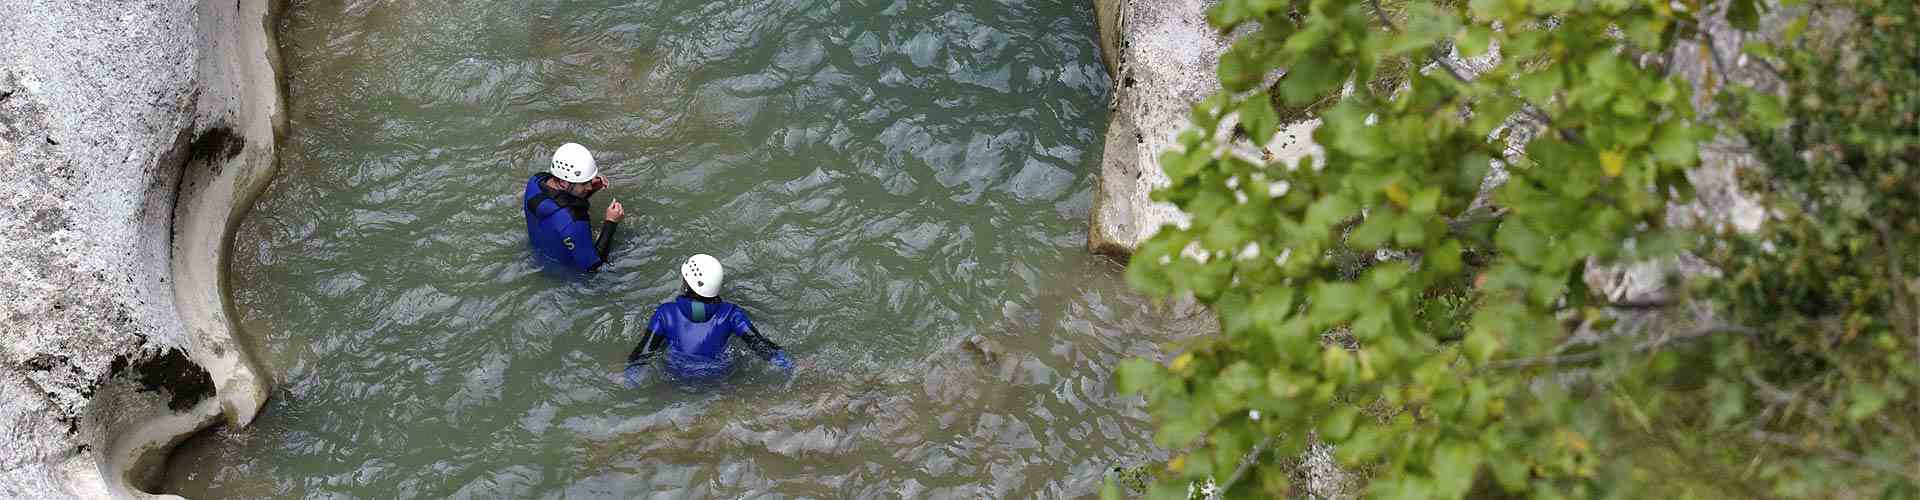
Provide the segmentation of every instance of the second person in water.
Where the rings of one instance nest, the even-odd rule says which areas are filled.
[[[626,212],[617,199],[607,207],[599,239],[593,237],[588,198],[608,186],[610,181],[600,174],[598,166],[590,151],[580,144],[566,143],[553,152],[549,172],[536,174],[528,179],[523,194],[523,210],[530,242],[536,257],[546,263],[558,263],[579,271],[594,272],[607,262],[616,228]]]
[[[647,379],[649,363],[665,352],[665,369],[670,376],[682,382],[696,382],[716,380],[731,374],[734,366],[728,347],[731,339],[739,337],[749,349],[791,376],[794,365],[782,348],[760,333],[742,308],[719,298],[725,271],[716,257],[698,253],[681,265],[682,294],[671,301],[658,306],[649,320],[646,333],[629,357],[625,372],[628,383],[637,386]]]

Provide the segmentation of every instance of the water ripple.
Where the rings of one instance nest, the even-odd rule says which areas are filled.
[[[1199,319],[1170,319],[1124,289],[1115,266],[1084,254],[1085,227],[1108,89],[1083,1],[940,4],[819,0],[295,2],[280,29],[291,93],[282,174],[239,230],[232,272],[239,318],[281,384],[254,427],[199,436],[176,454],[165,490],[199,498],[778,496],[849,497],[1082,497],[1094,492],[1109,465],[1156,456],[1138,400],[1113,394],[1108,376],[1116,362],[1200,327]],[[729,266],[728,294],[803,365],[791,383],[754,360],[727,386],[692,393],[666,385],[627,390],[614,375],[656,304],[676,292],[678,262],[696,251],[714,254]],[[594,200],[597,212],[616,196],[630,209],[611,263],[590,279],[543,271],[527,255],[517,193],[556,145],[571,141],[591,146],[614,187]]]

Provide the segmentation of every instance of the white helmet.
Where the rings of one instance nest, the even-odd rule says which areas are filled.
[[[679,269],[683,280],[693,292],[702,297],[712,298],[718,296],[724,277],[724,270],[720,262],[715,258],[706,254],[696,254],[688,259]]]
[[[573,183],[580,183],[587,182],[600,174],[597,165],[590,151],[585,147],[576,143],[565,143],[554,152],[550,169],[551,174],[565,181]]]

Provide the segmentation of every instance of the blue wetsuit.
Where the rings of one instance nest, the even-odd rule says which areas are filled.
[[[629,381],[637,384],[650,360],[664,351],[668,375],[683,381],[710,381],[728,376],[733,370],[732,356],[728,350],[729,339],[737,336],[742,339],[748,348],[785,371],[792,371],[792,364],[782,348],[759,333],[744,310],[733,304],[716,299],[705,299],[684,295],[657,307],[648,323],[648,333],[629,357],[627,371]]]
[[[593,272],[606,262],[617,223],[604,220],[600,240],[594,240],[591,230],[588,201],[566,192],[547,188],[544,182],[553,175],[542,173],[532,176],[527,182],[523,196],[523,214],[526,220],[529,239],[536,258],[544,262],[561,264],[580,271]]]

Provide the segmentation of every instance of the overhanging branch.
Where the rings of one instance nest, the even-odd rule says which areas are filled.
[[[1648,352],[1674,342],[1687,341],[1721,334],[1732,333],[1751,335],[1757,333],[1756,329],[1738,325],[1716,324],[1674,336],[1666,336],[1646,341],[1634,346],[1630,352],[1636,354]],[[1557,366],[1595,361],[1606,354],[1604,350],[1595,350],[1582,353],[1496,361],[1489,364],[1489,368],[1500,369],[1524,368],[1539,366]]]

